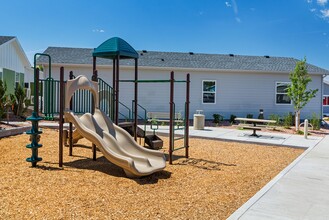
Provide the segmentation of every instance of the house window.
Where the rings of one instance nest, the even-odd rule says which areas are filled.
[[[276,85],[276,104],[291,104],[291,100],[289,96],[287,94],[288,91],[287,90],[290,85],[290,83],[288,82],[277,82]]]
[[[15,86],[17,89],[17,87],[20,82],[20,74],[16,72],[15,75]]]
[[[203,104],[215,104],[216,102],[216,81],[214,80],[203,80],[202,83],[202,90],[203,100]]]
[[[323,106],[329,106],[329,95],[323,95]]]

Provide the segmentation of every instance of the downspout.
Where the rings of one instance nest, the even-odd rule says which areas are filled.
[[[321,79],[321,94],[320,98],[321,112],[321,120],[323,120],[323,92],[324,94],[323,87],[323,78],[327,75],[323,75]]]
[[[327,76],[329,75],[326,74],[322,76],[321,81],[321,99],[320,97],[321,101],[320,100],[321,108],[321,118],[323,121],[323,97],[324,93],[323,89],[324,91],[323,83],[323,79]]]

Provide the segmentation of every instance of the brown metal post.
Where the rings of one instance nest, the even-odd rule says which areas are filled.
[[[116,108],[115,107],[115,96],[116,88],[115,90],[116,86],[115,88],[116,80],[116,60],[114,57],[113,62],[113,72],[112,87],[113,88],[112,93],[112,99],[113,97],[111,105],[113,106],[111,106],[112,110],[112,119],[114,123],[115,121],[115,113],[114,113]]]
[[[174,145],[174,128],[173,124],[174,124],[173,118],[175,113],[174,112],[173,106],[174,104],[174,72],[172,71],[170,75],[170,111],[170,116],[169,139],[169,164],[172,164],[172,156]]]
[[[96,161],[96,146],[93,142],[92,144],[92,148],[93,160]],[[97,70],[94,70],[93,72],[92,81],[93,81],[97,82],[98,80],[98,74]],[[96,106],[95,100],[95,97],[93,97],[92,100],[92,112],[90,113],[94,114],[96,112],[94,111]]]
[[[73,136],[72,138],[73,134],[73,126],[71,122],[69,124],[69,156],[72,156],[73,154]],[[69,76],[70,81],[72,78],[73,80],[73,71],[70,71]],[[70,110],[72,110],[72,102],[73,96],[72,99],[70,101]]]
[[[93,56],[93,73],[96,69],[96,57]]]
[[[62,167],[63,165],[63,131],[64,113],[64,67],[61,67],[60,70],[60,101],[59,106],[60,104],[59,124],[59,167]]]
[[[184,142],[185,148],[185,157],[188,158],[189,156],[189,114],[190,96],[190,74],[188,73],[186,77],[186,101],[185,124],[185,140],[184,138],[185,144]]]
[[[135,89],[134,94],[134,101],[135,99],[134,106],[134,138],[136,142],[137,140],[137,134],[138,118],[138,81],[138,61],[136,57],[135,62],[135,80],[134,85]]]
[[[116,98],[115,99],[116,104],[115,105],[115,124],[119,125],[118,124],[118,120],[119,104],[119,65],[120,57],[118,54],[117,58],[116,67],[116,81],[115,85],[116,83],[115,90],[116,90],[115,93]]]

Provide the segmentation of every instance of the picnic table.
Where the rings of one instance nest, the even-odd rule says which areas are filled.
[[[249,118],[235,118],[236,121],[240,121],[251,122],[252,124],[252,126],[242,126],[243,129],[246,129],[253,130],[253,134],[250,135],[252,136],[259,137],[256,133],[257,130],[261,130],[262,127],[256,124],[263,123],[276,123],[276,121],[274,120],[257,119]]]

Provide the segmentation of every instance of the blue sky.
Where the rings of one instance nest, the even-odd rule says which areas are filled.
[[[329,0],[323,0],[165,0],[93,0],[1,0],[0,27],[0,35],[17,36],[29,58],[36,52],[43,52],[48,46],[81,47],[93,48],[110,38],[116,36],[123,38],[137,50],[147,49],[145,50],[207,53],[251,55],[264,55],[290,57],[301,59],[306,55],[308,62],[329,70]]]

